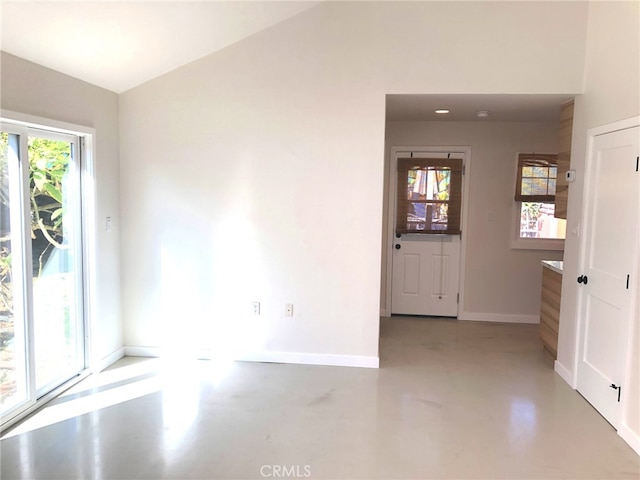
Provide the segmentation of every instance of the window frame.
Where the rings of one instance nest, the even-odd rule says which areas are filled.
[[[396,188],[395,233],[401,235],[405,234],[430,235],[460,235],[462,227],[462,200],[464,165],[464,160],[459,158],[447,158],[443,156],[431,158],[411,157],[398,157],[396,162]],[[450,172],[449,195],[448,200],[411,200],[406,198],[407,186],[406,175],[410,170],[441,170]],[[407,214],[410,204],[441,204],[447,206],[448,217],[447,228],[442,230],[436,229],[415,230],[408,228]]]
[[[548,195],[543,198],[534,196],[531,199],[519,200],[520,184],[522,177],[522,158],[529,158],[538,159],[552,163],[555,160],[557,167],[557,154],[553,153],[546,153],[540,154],[519,152],[516,157],[516,179],[515,181],[516,193],[514,197],[514,204],[512,214],[512,229],[511,248],[525,250],[559,251],[563,251],[565,246],[565,239],[545,238],[524,238],[520,236],[522,202],[523,203],[527,201],[540,203],[555,204],[555,192],[552,198]]]

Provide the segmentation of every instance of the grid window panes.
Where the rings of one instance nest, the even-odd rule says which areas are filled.
[[[523,195],[555,195],[557,171],[557,166],[553,166],[528,166],[523,168],[522,175],[522,182],[521,191]]]
[[[396,233],[450,233],[455,234],[460,232],[460,218],[462,171],[462,159],[398,159],[398,199],[396,223]]]
[[[518,158],[518,176],[516,186],[516,191],[515,200],[523,202],[535,202],[554,203],[555,198],[557,174],[557,155],[553,154],[520,154]]]
[[[519,210],[519,227],[518,238],[523,239],[565,239],[566,220],[554,218],[557,172],[557,154],[518,154],[518,173],[516,185],[515,199]]]

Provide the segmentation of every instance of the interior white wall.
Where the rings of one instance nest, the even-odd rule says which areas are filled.
[[[501,122],[388,122],[386,126],[386,144],[385,181],[388,182],[389,151],[392,146],[458,145],[471,147],[471,161],[465,280],[463,303],[460,307],[459,318],[477,318],[478,314],[499,316],[506,315],[523,318],[539,316],[542,269],[540,260],[562,260],[562,251],[512,250],[511,243],[514,236],[513,220],[515,185],[518,152],[558,152],[559,123]],[[382,289],[383,309],[386,295],[386,256],[383,256],[382,273]],[[388,248],[388,235],[384,234],[383,251]],[[385,224],[391,219],[386,208],[383,220]]]
[[[587,150],[587,129],[640,115],[640,63],[640,37],[638,19],[640,15],[640,5],[636,2],[591,2],[589,7],[584,88],[584,94],[576,98],[572,146],[571,167],[577,171],[577,181],[569,186],[568,225],[567,231],[580,227],[583,204],[584,178]],[[558,364],[565,377],[572,378],[575,372],[578,283],[566,280],[563,284],[559,333]],[[623,422],[636,435],[636,442],[640,447],[640,413],[637,407],[640,403],[640,378],[637,361],[640,356],[640,319],[636,317],[632,356],[637,362],[633,366],[632,383],[628,386],[630,394],[630,407]],[[565,278],[576,278],[579,274],[579,259],[580,237],[569,235],[566,242],[564,260]]]
[[[224,349],[236,341],[245,350],[370,356],[377,357],[383,188],[385,93],[549,93],[581,91],[587,9],[585,3],[328,2],[287,22],[120,95],[123,306],[126,344],[136,346]],[[247,316],[249,301],[262,301],[261,317]],[[294,319],[284,317],[284,303],[294,303]]]
[[[120,250],[118,220],[119,208],[118,99],[116,94],[0,51],[0,104],[2,109],[45,118],[94,128],[96,132],[95,139],[96,150],[95,167],[95,213],[98,225],[102,226],[106,217],[111,216],[113,220],[113,231],[108,233],[99,227],[95,235],[97,262],[94,274],[94,318],[92,334],[93,356],[100,363],[122,347],[122,327],[121,323],[119,257]]]

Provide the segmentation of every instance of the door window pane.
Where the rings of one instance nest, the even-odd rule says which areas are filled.
[[[418,159],[410,158],[408,159],[398,159],[398,197],[396,217],[396,233],[441,233],[456,234],[460,233],[462,180],[462,159]]]
[[[82,329],[79,286],[81,272],[78,240],[79,236],[78,220],[79,216],[78,187],[74,173],[73,157],[74,144],[70,141],[33,137],[29,137],[28,145],[30,176],[31,218],[32,222],[33,297],[36,389],[40,390],[55,382],[63,381],[78,372],[82,367]]]

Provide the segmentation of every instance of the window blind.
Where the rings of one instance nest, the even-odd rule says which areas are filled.
[[[397,169],[397,188],[396,233],[455,234],[460,234],[463,164],[462,159],[434,158],[399,158]]]
[[[555,201],[557,170],[557,154],[519,154],[518,159],[518,173],[516,185],[515,200],[522,202],[538,202],[551,203]]]

